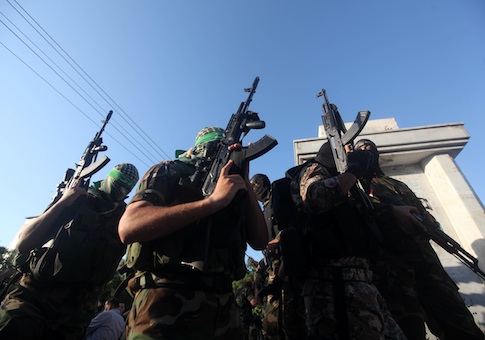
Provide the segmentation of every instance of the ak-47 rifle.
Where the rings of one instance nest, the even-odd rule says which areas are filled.
[[[264,135],[260,140],[248,146],[234,151],[231,151],[227,148],[235,143],[242,143],[242,138],[252,129],[263,129],[265,126],[265,122],[260,120],[257,113],[249,110],[249,106],[252,100],[253,95],[256,91],[257,86],[259,82],[259,77],[256,77],[251,87],[243,90],[249,93],[247,100],[241,103],[236,113],[232,115],[226,128],[218,152],[213,160],[202,187],[202,192],[204,196],[209,196],[214,190],[220,175],[221,169],[231,160],[235,161],[231,169],[231,173],[237,173],[246,176],[246,166],[248,162],[264,154],[278,144],[277,140],[268,135]]]
[[[336,105],[329,103],[325,89],[323,89],[317,94],[317,98],[323,96],[324,100],[322,107],[323,114],[322,120],[338,173],[342,174],[346,172],[348,168],[346,145],[352,146],[353,141],[360,133],[367,122],[370,115],[370,111],[359,111],[351,127],[347,130]],[[358,200],[360,208],[360,212],[366,220],[371,232],[377,240],[381,240],[381,235],[373,219],[372,213],[374,208],[359,179],[351,189],[351,193],[354,199]]]
[[[340,173],[344,173],[347,169],[347,154],[345,149],[345,145],[349,145],[357,137],[364,127],[367,122],[370,115],[370,111],[360,111],[351,127],[347,130],[336,105],[329,103],[325,89],[323,89],[317,94],[317,98],[323,96],[324,100],[322,107],[323,114],[322,119],[327,136],[328,141],[332,150],[337,170]]]
[[[478,259],[469,253],[456,241],[439,228],[435,226],[430,226],[424,219],[420,214],[414,213],[413,215],[422,223],[426,226],[426,233],[430,238],[432,240],[445,250],[456,258],[474,272],[482,279],[485,280],[485,273],[479,268],[478,263]]]
[[[97,161],[97,156],[100,151],[106,151],[108,146],[102,145],[103,141],[101,135],[112,115],[113,111],[110,110],[100,130],[96,134],[92,141],[90,141],[80,160],[76,165],[76,169],[72,169],[70,168],[66,170],[63,180],[58,184],[55,195],[53,197],[47,209],[48,209],[60,199],[65,191],[70,188],[75,187],[79,181],[82,181],[81,186],[87,188],[89,185],[89,181],[91,176],[103,168],[110,160],[105,154]]]
[[[205,157],[195,165],[197,169],[190,181],[197,187],[200,182],[202,182],[201,190],[204,197],[211,195],[216,187],[222,169],[231,159],[234,162],[230,170],[230,174],[240,174],[243,178],[247,176],[247,166],[248,162],[264,154],[277,145],[277,140],[268,135],[265,135],[255,143],[233,150],[229,150],[229,146],[238,143],[242,143],[242,138],[252,129],[263,129],[265,126],[265,122],[261,121],[257,113],[249,110],[249,106],[251,102],[259,81],[259,77],[256,77],[251,87],[243,90],[249,93],[247,100],[241,103],[236,113],[232,115],[220,141],[217,152],[214,157]],[[221,212],[208,217],[207,229],[204,236],[200,239],[198,253],[202,255],[195,261],[187,264],[202,270],[205,268],[212,235],[211,234],[213,218]],[[242,195],[238,193],[231,203],[231,210],[234,206],[240,212],[241,206],[236,203]]]

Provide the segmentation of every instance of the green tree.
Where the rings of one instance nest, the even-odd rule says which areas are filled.
[[[9,283],[14,277],[18,272],[14,267],[13,263],[16,252],[8,249],[0,245],[0,300],[3,300],[4,295],[6,294],[8,289]]]
[[[234,293],[240,289],[244,284],[247,280],[248,281],[254,282],[254,279],[256,272],[258,264],[254,259],[250,258],[249,258],[246,264],[247,270],[245,276],[241,280],[235,281],[232,282],[232,286],[233,290]],[[262,319],[262,307],[261,305],[257,305],[256,307],[252,309],[252,313],[257,317],[261,319]]]
[[[2,246],[0,246],[0,273],[5,271],[6,270],[13,268],[13,262],[15,255],[15,251],[8,250],[8,249]]]

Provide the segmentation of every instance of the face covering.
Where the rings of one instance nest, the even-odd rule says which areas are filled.
[[[250,183],[251,183],[257,199],[258,201],[263,202],[268,198],[269,190],[271,185],[269,180],[267,176],[262,174],[256,174],[251,178]]]
[[[108,174],[105,179],[99,182],[94,183],[95,188],[97,188],[104,193],[107,199],[114,202],[121,201],[125,199],[129,193],[133,188],[138,180],[138,172],[136,168],[131,164],[127,163],[123,163],[114,167]]]
[[[219,141],[222,139],[224,131],[223,129],[215,127],[207,127],[198,132],[195,141],[195,146],[183,153],[178,156],[178,159],[183,162],[191,164],[195,164],[198,160],[209,157],[213,156],[218,149],[219,145]]]

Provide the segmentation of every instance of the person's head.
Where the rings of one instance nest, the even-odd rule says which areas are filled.
[[[338,174],[333,155],[331,147],[329,142],[327,140],[320,148],[316,155],[315,160],[327,169],[332,176],[336,176]]]
[[[115,202],[120,201],[126,198],[130,191],[133,189],[139,178],[139,175],[136,167],[129,163],[122,163],[115,166],[107,175],[103,181],[95,183],[95,187],[96,185],[100,191],[104,192],[109,200]]]
[[[205,127],[197,133],[195,140],[195,145],[190,149],[180,154],[176,155],[178,159],[184,162],[191,163],[195,163],[198,159],[210,157],[214,156],[218,149],[220,145],[220,141],[223,137],[224,133],[223,129],[216,127]]]
[[[109,298],[105,303],[104,310],[108,310],[117,309],[119,308],[119,302],[116,298],[112,297],[113,298]]]
[[[368,139],[361,139],[356,142],[354,146],[354,150],[363,150],[371,152],[374,156],[374,168],[376,169],[376,173],[380,174],[384,174],[380,168],[379,161],[379,152],[377,147],[375,143],[372,141]]]
[[[119,307],[118,307],[120,311],[120,312],[122,315],[125,311],[126,307],[124,302],[120,302],[119,305]]]
[[[375,152],[379,152],[375,143],[368,139],[361,139],[355,143],[354,148],[356,150],[365,150]]]
[[[269,179],[266,175],[257,173],[253,176],[250,181],[251,184],[256,196],[258,200],[258,201],[262,202],[266,201],[269,197],[271,184]]]

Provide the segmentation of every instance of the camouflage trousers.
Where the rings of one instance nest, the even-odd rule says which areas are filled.
[[[95,290],[69,286],[53,288],[37,288],[25,283],[23,278],[21,283],[16,286],[5,298],[0,305],[0,339],[56,339],[77,340],[85,339],[85,331],[91,319],[95,314],[100,290]]]
[[[485,336],[476,323],[473,316],[466,305],[458,290],[458,288],[443,268],[439,260],[431,261],[432,255],[437,257],[429,244],[422,245],[422,251],[430,253],[426,261],[413,263],[413,267],[415,272],[418,295],[420,302],[428,317],[428,326],[432,333],[443,339],[485,339]]]
[[[280,303],[280,299],[272,295],[268,295],[263,305],[263,322],[262,320],[264,338],[267,340],[275,340],[284,339],[284,334],[282,329],[281,312]]]
[[[142,339],[192,339],[196,340],[211,339],[243,339],[243,334],[240,323],[239,312],[232,292],[226,293],[219,293],[197,290],[162,287],[143,288],[136,293],[128,319],[127,328],[127,340]]]
[[[313,339],[326,339],[330,340],[345,339],[379,340],[384,339],[407,339],[391,315],[384,300],[374,285],[370,283],[372,276],[371,272],[364,268],[322,268],[313,274],[317,277],[307,278],[303,284],[302,293],[304,298],[307,320],[308,336]]]
[[[386,260],[385,258],[375,261],[371,268],[373,272],[373,282],[385,300],[388,307],[393,317],[407,337],[414,340],[426,340],[426,334],[425,326],[426,318],[426,314],[421,305],[418,294],[417,289],[414,268],[407,263],[401,260],[389,256]]]
[[[306,321],[304,301],[299,291],[297,291],[289,282],[285,282],[282,292],[281,302],[282,302],[281,316],[283,332],[285,335],[285,339],[290,340],[299,340],[306,337]]]
[[[294,290],[286,281],[279,298],[269,294],[263,306],[263,332],[266,339],[285,339],[290,340],[292,339],[299,340],[306,337],[306,327],[305,310],[303,300],[299,293]]]

